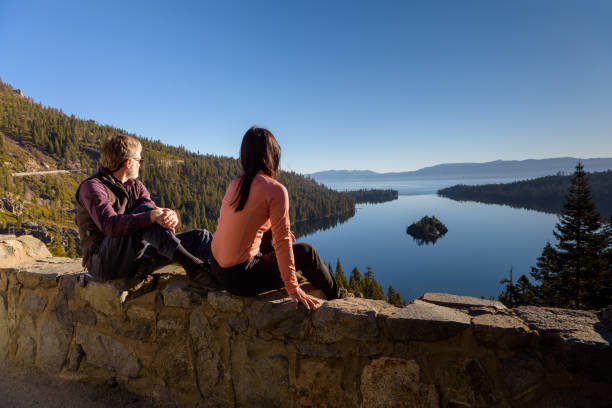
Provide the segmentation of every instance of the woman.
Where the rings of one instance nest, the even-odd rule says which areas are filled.
[[[276,180],[280,157],[280,147],[271,132],[262,128],[252,127],[245,134],[242,140],[240,158],[244,174],[231,182],[223,199],[217,228],[212,245],[213,260],[212,272],[222,285],[231,293],[244,296],[253,296],[266,291],[284,287],[297,307],[300,302],[308,309],[316,309],[320,303],[318,299],[307,294],[299,287],[296,277],[296,267],[315,286],[323,291],[328,299],[339,298],[341,293],[333,277],[313,247],[303,243],[292,245],[295,240],[290,230],[289,201],[286,188]],[[271,234],[272,247],[267,244]]]

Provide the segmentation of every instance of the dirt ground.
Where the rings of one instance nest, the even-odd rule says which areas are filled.
[[[124,407],[133,408],[168,407],[168,405],[156,405],[142,397],[129,393],[116,384],[105,384],[99,385],[81,382],[75,380],[52,377],[37,369],[19,367],[5,363],[0,363],[0,408],[30,408],[34,407],[55,408],[120,408]]]

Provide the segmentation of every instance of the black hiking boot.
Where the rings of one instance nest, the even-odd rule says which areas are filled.
[[[219,283],[211,273],[211,267],[210,262],[205,262],[190,268],[186,268],[187,277],[188,285],[197,289],[214,290],[218,290],[222,289]]]

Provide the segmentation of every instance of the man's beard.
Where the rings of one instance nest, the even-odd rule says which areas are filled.
[[[139,172],[138,170],[128,169],[127,175],[128,179],[134,179],[138,178],[139,174]]]

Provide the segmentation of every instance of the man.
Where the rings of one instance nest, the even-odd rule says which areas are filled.
[[[205,229],[193,230],[174,235],[174,230],[179,221],[178,215],[171,209],[156,207],[143,183],[137,179],[143,161],[141,143],[134,138],[124,135],[114,135],[103,143],[100,160],[102,165],[97,173],[83,182],[76,191],[77,207],[76,221],[79,231],[84,265],[95,279],[103,280],[144,275],[163,264],[177,262],[183,266],[192,285],[210,288],[219,286],[209,272],[210,268],[212,235]]]

